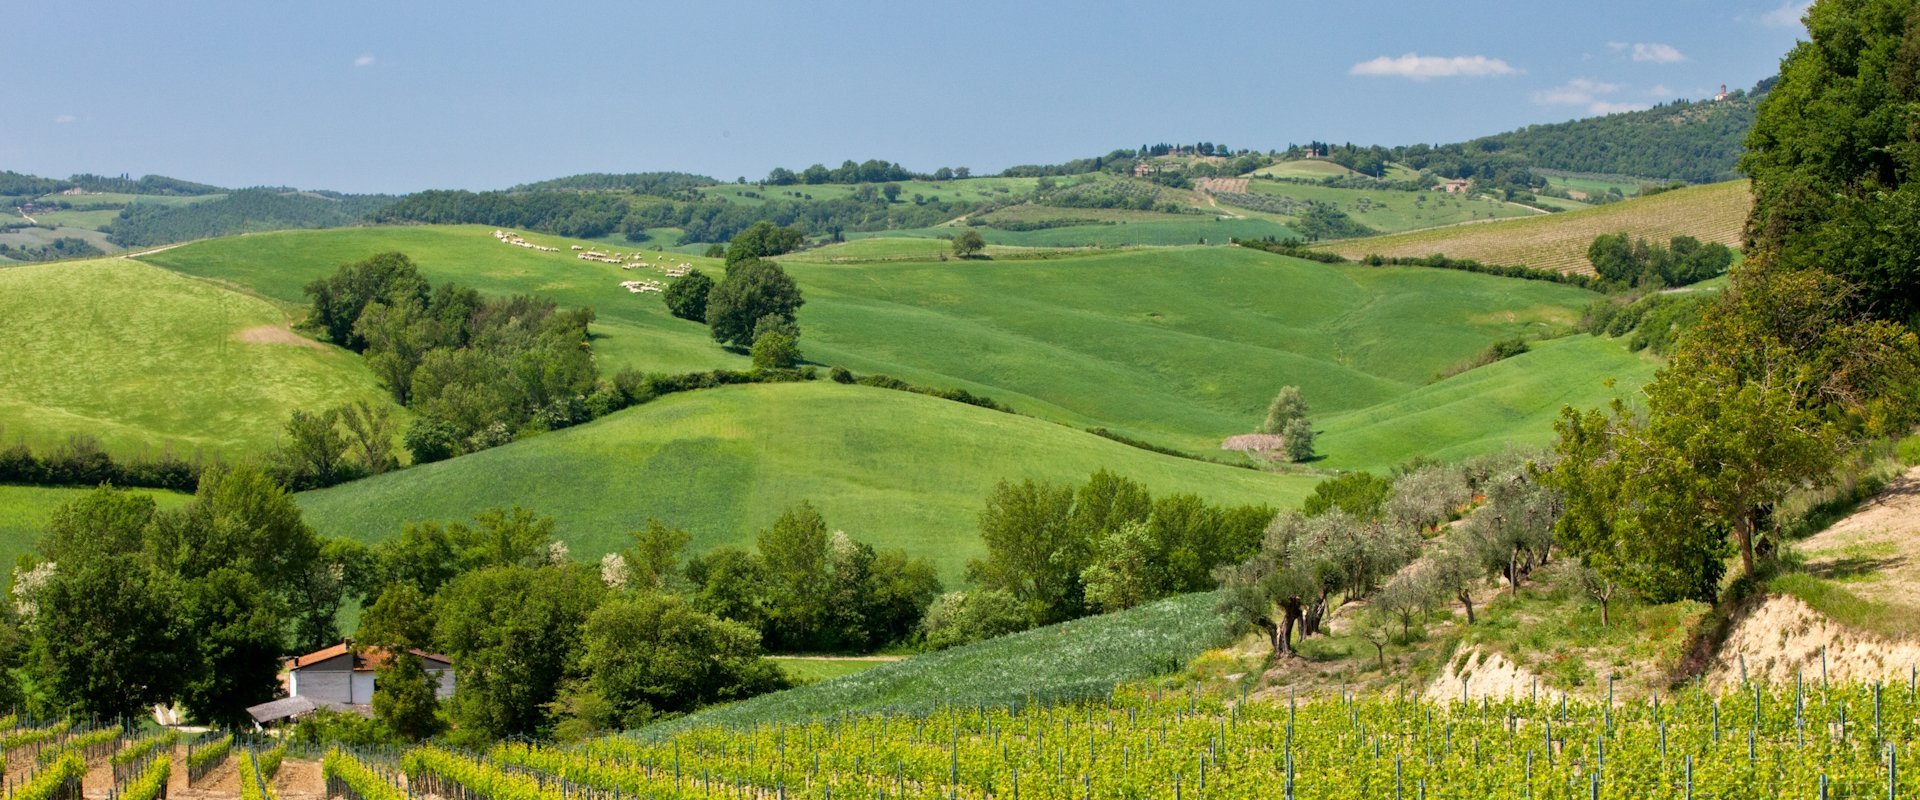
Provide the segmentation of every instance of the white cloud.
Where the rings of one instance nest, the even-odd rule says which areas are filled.
[[[1357,76],[1401,77],[1419,81],[1442,77],[1482,77],[1512,75],[1521,72],[1503,60],[1479,55],[1446,57],[1422,56],[1415,53],[1408,53],[1397,58],[1384,56],[1355,64],[1348,73]]]
[[[1644,110],[1650,107],[1648,104],[1631,102],[1615,102],[1597,101],[1590,104],[1587,108],[1589,113],[1598,116],[1624,112]]]
[[[65,113],[57,115],[54,119],[55,124],[69,124],[77,121],[77,117],[71,114],[63,114]]]
[[[1670,88],[1663,84],[1657,84],[1646,91],[1648,95],[1658,97],[1669,97],[1675,94]]]
[[[1600,115],[1647,108],[1647,104],[1641,103],[1613,101],[1605,98],[1619,93],[1624,87],[1618,84],[1596,81],[1584,78],[1576,78],[1563,85],[1549,89],[1537,91],[1532,94],[1533,102],[1544,105],[1582,106],[1591,114]]]
[[[370,55],[363,55],[355,59],[353,63],[354,67],[365,67],[374,64],[376,60],[375,56]]]
[[[1634,62],[1673,63],[1687,60],[1686,56],[1672,46],[1664,43],[1632,43],[1616,41],[1610,41],[1605,44],[1611,51],[1627,53]]]
[[[1675,63],[1687,60],[1685,56],[1673,46],[1663,43],[1634,43],[1632,47],[1631,57],[1633,61],[1640,62],[1665,63]]]
[[[1811,0],[1803,0],[1799,2],[1789,2],[1777,8],[1766,12],[1760,16],[1759,21],[1765,26],[1780,28],[1796,28],[1802,25],[1802,19],[1811,4]]]

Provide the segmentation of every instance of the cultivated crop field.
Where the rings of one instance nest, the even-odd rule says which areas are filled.
[[[1048,798],[1087,800],[1200,797],[1347,798],[1672,798],[1899,797],[1920,791],[1920,772],[1904,768],[1920,755],[1920,695],[1911,686],[1871,684],[1771,690],[1751,685],[1719,696],[1693,690],[1618,706],[1537,695],[1486,703],[1424,700],[1406,693],[1314,697],[1273,703],[1243,703],[1233,694],[1130,688],[1078,703],[1024,706],[1017,697],[998,702],[952,702],[923,713],[845,714],[804,723],[789,715],[758,724],[685,726],[599,739],[571,749],[510,742],[479,756],[424,745],[400,758],[410,785],[450,793],[479,790],[533,800],[603,794],[679,798],[739,797]],[[343,752],[328,756],[329,777],[371,772]],[[857,681],[879,670],[828,684]]]
[[[188,458],[196,454],[234,458],[258,454],[275,442],[292,410],[315,410],[362,398],[384,403],[386,397],[357,357],[290,332],[288,315],[273,303],[130,260],[114,258],[0,269],[0,426],[9,440],[23,440],[39,451],[54,448],[76,433],[96,437],[115,455],[157,454],[164,449]]]
[[[1328,177],[1342,177],[1355,176],[1359,174],[1341,165],[1331,161],[1315,159],[1301,159],[1303,160],[1282,161],[1254,171],[1250,175],[1283,178],[1302,178],[1316,180]]]
[[[1473,259],[1486,263],[1590,274],[1593,270],[1585,254],[1595,236],[1623,231],[1661,242],[1678,235],[1691,235],[1701,240],[1739,246],[1751,197],[1745,180],[1729,182],[1677,189],[1646,197],[1572,212],[1327,243],[1321,248],[1355,259],[1374,254],[1395,257],[1422,257],[1438,253],[1454,258]]]
[[[1318,480],[1310,476],[1283,476],[1155,454],[1051,423],[910,393],[824,382],[739,386],[677,394],[589,423],[462,457],[299,495],[308,518],[322,533],[373,541],[396,535],[408,520],[462,520],[481,509],[516,504],[556,518],[574,557],[591,559],[627,545],[626,535],[653,517],[693,533],[692,553],[725,544],[751,546],[756,533],[794,503],[812,501],[831,525],[879,548],[899,548],[934,561],[949,582],[958,581],[964,561],[981,553],[975,517],[997,480],[1030,478],[1077,483],[1102,467],[1133,477],[1158,493],[1192,492],[1219,503],[1295,506]]]

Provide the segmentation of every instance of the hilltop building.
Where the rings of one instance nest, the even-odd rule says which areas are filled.
[[[1724,101],[1731,97],[1726,85],[1722,84],[1718,92],[1713,99],[1717,102]]]

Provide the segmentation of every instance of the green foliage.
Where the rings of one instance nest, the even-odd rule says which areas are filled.
[[[182,205],[138,203],[128,205],[107,228],[111,242],[122,247],[134,248],[201,239],[295,228],[325,228],[357,225],[395,201],[384,195],[317,194],[261,188],[233,190],[220,198]]]
[[[1852,286],[1851,309],[1878,318],[1910,323],[1920,310],[1920,252],[1910,231],[1920,229],[1920,184],[1912,180],[1920,166],[1920,132],[1903,121],[1920,112],[1920,82],[1914,77],[1920,65],[1920,16],[1903,0],[1822,0],[1807,11],[1808,40],[1799,42],[1782,62],[1777,84],[1761,104],[1740,167],[1752,178],[1756,201],[1749,225],[1750,250],[1758,256],[1835,275]]]
[[[590,191],[483,192],[430,190],[405,196],[371,212],[367,218],[374,222],[443,224],[472,223],[540,231],[569,237],[596,238],[621,230],[650,227],[631,215],[631,202],[627,196],[610,192]]]
[[[756,324],[770,316],[788,322],[793,322],[798,309],[804,304],[799,288],[779,264],[762,259],[752,258],[731,264],[721,282],[709,293],[707,319],[714,340],[737,347],[746,347],[752,344]]]
[[[70,751],[35,772],[20,785],[8,791],[8,797],[17,800],[63,800],[81,795],[80,784],[87,771],[86,761],[80,753]]]
[[[1645,110],[1606,115],[1557,124],[1536,125],[1471,141],[1465,146],[1498,154],[1520,156],[1532,167],[1709,183],[1734,178],[1743,148],[1742,143],[1754,121],[1756,104],[1764,98],[1768,80],[1749,91],[1735,90],[1727,101],[1673,101]]]
[[[1269,405],[1266,417],[1259,430],[1267,434],[1281,434],[1292,421],[1306,418],[1308,407],[1297,386],[1287,386],[1282,388]]]
[[[930,605],[920,623],[923,647],[935,651],[1015,633],[1031,627],[1031,616],[1025,607],[1010,593],[1003,590],[977,590],[968,592],[955,592],[942,595]]]
[[[705,323],[706,319],[708,297],[714,285],[713,281],[699,270],[693,269],[669,285],[662,293],[663,301],[674,317]]]
[[[1128,520],[1107,531],[1093,542],[1090,563],[1081,576],[1088,605],[1102,612],[1118,611],[1136,606],[1152,598],[1159,582],[1149,571],[1155,554],[1155,543],[1146,524],[1138,520]]]
[[[376,673],[376,687],[372,700],[375,718],[401,738],[408,741],[421,741],[439,734],[444,726],[436,693],[440,682],[426,669],[423,661],[404,648],[389,648],[389,660]]]
[[[1283,439],[1282,449],[1288,460],[1297,463],[1306,462],[1314,457],[1314,431],[1310,422],[1303,418],[1296,418],[1289,421],[1280,433]]]
[[[727,247],[724,259],[729,268],[746,261],[768,258],[797,250],[804,242],[804,236],[799,230],[779,226],[764,220],[753,224],[733,237]]]
[[[787,686],[777,667],[761,657],[759,632],[745,624],[723,620],[696,610],[678,596],[642,592],[610,598],[587,618],[582,636],[581,666],[588,678],[571,691],[577,696],[562,704],[598,709],[584,720],[601,729],[635,728],[660,717],[680,715],[710,704],[742,699]],[[592,702],[578,696],[591,694]]]
[[[599,603],[605,587],[589,569],[577,563],[545,566],[494,566],[468,572],[448,582],[435,596],[435,642],[459,667],[459,689],[449,706],[450,717],[468,736],[495,739],[511,735],[532,735],[548,730],[554,721],[551,708],[571,670],[573,654],[579,650],[582,625]]]
[[[1344,474],[1321,481],[1302,504],[1302,512],[1308,516],[1316,516],[1337,510],[1361,519],[1373,519],[1379,516],[1393,487],[1393,481],[1364,471]]]
[[[1259,629],[1270,641],[1275,656],[1294,652],[1293,635],[1297,627],[1302,638],[1317,632],[1324,619],[1342,603],[1365,595],[1419,554],[1418,539],[1409,528],[1358,519],[1337,511],[1310,518],[1294,512],[1282,512],[1268,527],[1257,552],[1243,562],[1221,569],[1223,587],[1216,607],[1240,629]]]
[[[1665,246],[1633,238],[1626,232],[1597,236],[1587,251],[1588,259],[1602,278],[1623,286],[1684,286],[1719,276],[1725,273],[1734,260],[1732,250],[1718,243],[1703,244],[1692,236],[1676,236]]]
[[[961,258],[970,258],[976,256],[985,249],[986,243],[977,230],[969,228],[954,236],[951,249],[953,254]]]
[[[791,369],[799,363],[801,358],[797,340],[792,336],[782,331],[772,330],[755,337],[750,352],[754,367],[763,370],[774,370]]]
[[[0,258],[30,262],[90,258],[106,255],[106,251],[102,250],[86,240],[75,237],[57,237],[43,245],[35,247],[23,245],[17,246],[0,242]]]

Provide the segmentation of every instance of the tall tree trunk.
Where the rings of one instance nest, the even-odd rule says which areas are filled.
[[[1282,655],[1284,648],[1284,642],[1281,636],[1280,628],[1270,617],[1262,616],[1253,620],[1253,624],[1267,633],[1275,656]]]
[[[1296,625],[1301,623],[1303,616],[1303,605],[1297,600],[1291,600],[1283,604],[1284,615],[1283,619],[1281,644],[1283,644],[1283,652],[1290,655],[1295,652],[1292,642],[1292,635]]]
[[[1467,617],[1467,621],[1470,626],[1476,622],[1470,589],[1463,587],[1457,593],[1457,598],[1463,605]]]
[[[1756,570],[1754,545],[1755,523],[1754,514],[1750,511],[1741,513],[1735,520],[1734,527],[1734,533],[1739,545],[1741,552],[1743,571],[1744,576],[1750,579],[1754,577]]]

